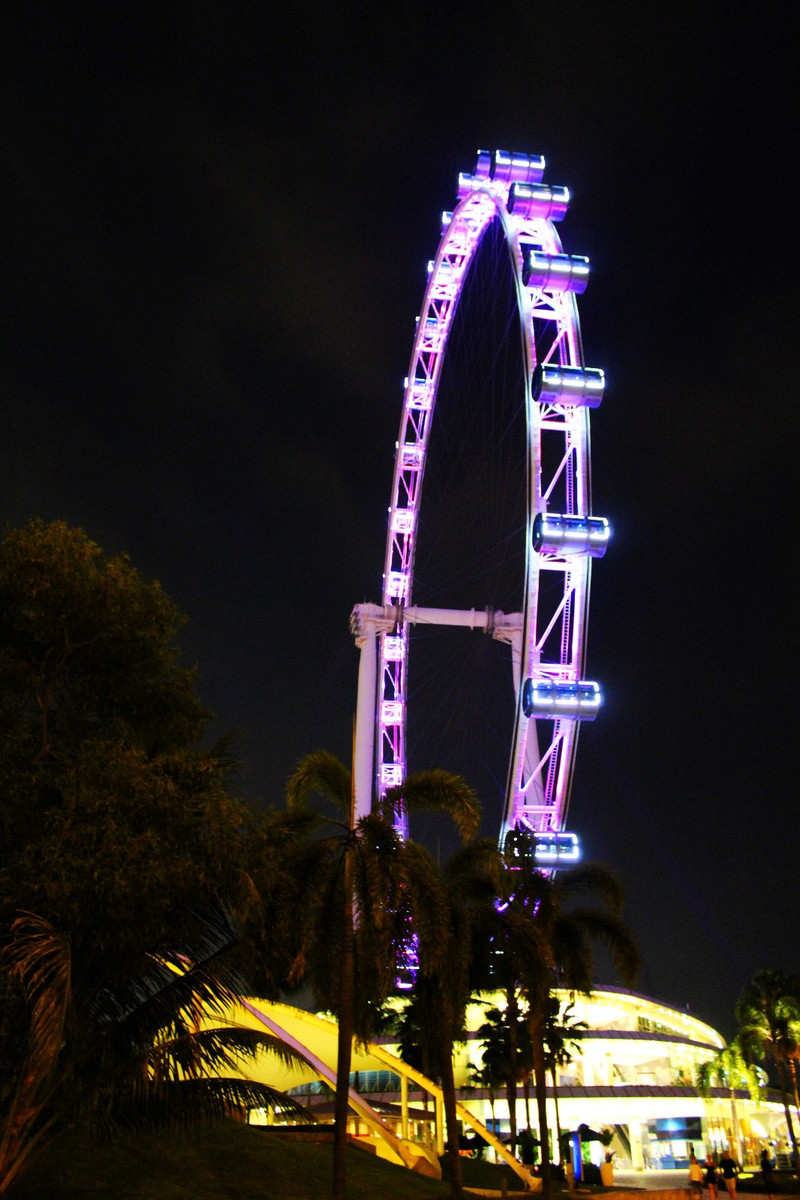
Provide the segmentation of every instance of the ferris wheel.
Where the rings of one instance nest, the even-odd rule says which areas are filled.
[[[457,207],[443,215],[438,251],[431,262],[406,380],[391,495],[381,604],[356,605],[350,623],[361,650],[354,773],[357,813],[368,812],[373,797],[404,781],[408,760],[409,680],[414,677],[411,645],[420,629],[481,629],[503,648],[511,703],[505,736],[507,759],[500,843],[514,827],[533,833],[537,863],[549,869],[580,858],[579,838],[565,829],[580,723],[596,717],[602,698],[598,683],[584,678],[591,561],[605,553],[610,533],[608,521],[591,513],[589,412],[603,399],[603,370],[584,366],[577,302],[589,282],[588,259],[564,253],[556,227],[568,210],[569,190],[542,183],[545,163],[540,156],[481,151],[473,174],[459,175]],[[452,333],[467,286],[480,304],[484,291],[474,282],[478,259],[501,260],[509,277],[513,318],[490,332],[495,342],[513,341],[520,359],[515,401],[522,416],[519,478],[522,511],[513,529],[497,529],[494,541],[519,540],[515,611],[500,611],[487,596],[484,609],[418,604],[418,540],[425,521],[423,482],[432,487],[429,464],[439,394],[456,351]],[[494,368],[484,370],[483,385]]]

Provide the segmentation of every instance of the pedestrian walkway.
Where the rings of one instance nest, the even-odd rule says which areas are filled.
[[[643,1189],[649,1191],[659,1191],[688,1188],[688,1170],[683,1169],[673,1170],[623,1170],[614,1168],[614,1186],[620,1188]],[[737,1192],[737,1196],[746,1197],[746,1200],[767,1200],[766,1194],[753,1192],[749,1190]],[[720,1200],[727,1200],[727,1194],[724,1188],[720,1186],[719,1193]],[[707,1198],[707,1188],[703,1194]]]

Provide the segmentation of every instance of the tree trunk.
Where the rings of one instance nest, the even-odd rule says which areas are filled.
[[[542,1200],[552,1200],[552,1185],[550,1167],[549,1135],[546,1106],[546,1079],[543,1012],[540,1006],[532,1006],[530,1012],[530,1028],[539,1128],[542,1189]]]
[[[516,1157],[517,1135],[517,1059],[518,1055],[517,1044],[517,1037],[519,1014],[518,1002],[515,987],[510,987],[506,993],[507,1006],[506,1011],[506,1019],[508,1026],[509,1048],[509,1054],[507,1084],[507,1099],[509,1111],[510,1135],[510,1150]]]
[[[791,1056],[788,1060],[793,1089],[796,1110],[800,1115],[800,1095],[798,1095],[798,1082],[797,1075],[796,1060],[794,1056]]]
[[[447,1136],[446,1141],[446,1157],[449,1169],[451,1192],[454,1200],[464,1200],[459,1141],[458,1121],[456,1106],[456,1094],[452,1056],[452,1033],[442,1043],[440,1068]]]
[[[337,1053],[333,1161],[333,1200],[345,1200],[346,1188],[346,1157],[348,1141],[347,1130],[349,1111],[349,1084],[354,1026],[354,924],[353,885],[355,842],[352,832],[344,852],[344,905],[341,967],[340,972]]]
[[[793,1157],[792,1170],[794,1174],[800,1175],[800,1157],[797,1140],[792,1120],[784,1070],[779,1058],[774,1058],[788,1128],[793,1149]]]
[[[741,1166],[743,1166],[743,1143],[736,1102],[735,1093],[735,1089],[731,1086],[730,1093],[730,1097],[732,1121],[732,1132],[736,1147],[737,1152],[736,1157]]]
[[[556,1123],[556,1135],[557,1161],[560,1167],[563,1158],[561,1140],[561,1133],[560,1116],[558,1098],[558,1090],[557,1069],[556,1065],[553,1065],[551,1074],[552,1074]]]
[[[530,1073],[526,1070],[523,1076],[522,1081],[524,1104],[527,1128],[531,1130],[530,1107]]]

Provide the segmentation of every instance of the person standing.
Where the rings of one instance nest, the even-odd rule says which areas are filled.
[[[693,1149],[691,1150],[689,1162],[689,1182],[696,1198],[701,1196],[703,1189],[703,1171],[701,1166],[697,1159]]]
[[[708,1152],[705,1166],[704,1181],[709,1191],[709,1200],[717,1200],[718,1190],[718,1170],[711,1153]]]
[[[760,1166],[764,1183],[764,1190],[770,1200],[774,1199],[774,1161],[771,1156],[767,1147],[764,1147],[761,1152],[760,1161]]]
[[[739,1167],[731,1155],[728,1146],[723,1150],[719,1165],[730,1200],[735,1200],[736,1192],[736,1177],[739,1171]]]

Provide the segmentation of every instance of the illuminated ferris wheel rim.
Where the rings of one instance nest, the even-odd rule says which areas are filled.
[[[577,838],[564,830],[580,720],[594,718],[601,700],[598,685],[583,678],[591,558],[603,555],[609,534],[607,522],[590,514],[589,410],[601,402],[604,383],[602,371],[584,367],[576,298],[587,286],[589,260],[564,254],[555,225],[565,214],[570,197],[566,188],[543,185],[543,158],[497,151],[493,156],[481,151],[474,175],[459,175],[458,202],[452,213],[445,213],[437,255],[432,262],[410,361],[396,453],[384,570],[382,619],[376,614],[379,643],[375,721],[375,785],[380,795],[405,777],[409,626],[415,623],[479,626],[510,645],[516,702],[501,839],[516,826],[535,832],[538,859],[552,864],[578,857]],[[485,233],[498,220],[511,262],[522,338],[527,436],[527,517],[522,611],[514,614],[475,613],[462,610],[419,610],[413,603],[413,570],[428,443],[449,335],[466,278]],[[558,600],[548,606],[541,601],[542,574],[563,582]]]

